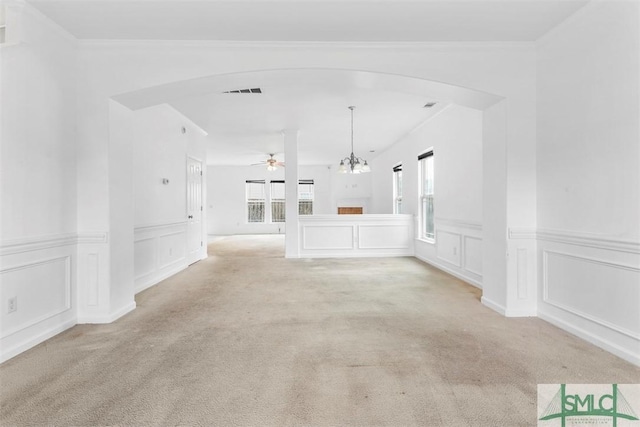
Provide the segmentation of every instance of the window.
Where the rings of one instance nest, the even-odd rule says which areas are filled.
[[[314,180],[300,180],[298,187],[298,207],[299,215],[313,215],[314,188]]]
[[[286,209],[285,198],[285,181],[271,181],[270,185],[271,207],[271,221],[275,223],[276,222],[285,222],[285,213]]]
[[[433,149],[427,152],[418,156],[420,181],[420,220],[421,238],[430,240],[434,240],[435,236],[434,229],[434,160]]]
[[[393,195],[394,199],[393,212],[394,214],[398,214],[402,213],[402,164],[393,167]]]
[[[247,216],[248,223],[265,222],[265,181],[246,181]]]

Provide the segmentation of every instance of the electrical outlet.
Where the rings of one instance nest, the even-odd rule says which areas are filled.
[[[17,311],[17,297],[11,297],[13,298],[9,298],[7,304],[7,313],[9,314],[14,312]]]

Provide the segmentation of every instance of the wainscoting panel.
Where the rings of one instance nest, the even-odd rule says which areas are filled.
[[[2,332],[1,339],[71,309],[71,283],[70,256],[55,258],[42,260],[19,266],[4,268],[0,273],[0,283],[2,287],[2,301],[14,300],[16,310],[8,314],[8,307],[2,306]]]
[[[461,246],[462,234],[449,231],[437,230],[436,233],[436,250],[438,259],[459,268],[461,267]]]
[[[528,250],[525,248],[518,248],[516,252],[516,257],[517,271],[516,275],[517,291],[517,295],[518,299],[528,299],[528,287],[529,283],[528,266]]]
[[[545,302],[629,336],[640,340],[640,268],[607,262],[592,258],[545,250],[543,254],[543,298]]]
[[[87,276],[86,278],[88,299],[87,304],[89,306],[97,306],[99,302],[99,276],[100,272],[99,261],[99,253],[94,252],[86,254]]]
[[[411,226],[406,225],[360,225],[358,228],[358,247],[361,249],[408,249],[412,238],[411,233]]]
[[[158,238],[158,261],[160,270],[181,262],[186,263],[186,250],[187,234],[183,231],[176,232],[160,235]]]
[[[616,239],[612,237],[566,231],[538,230],[537,238],[539,266],[538,316],[582,338],[640,366],[640,254],[638,242]]]
[[[76,274],[75,270],[77,235],[62,234],[57,236],[32,237],[0,243],[0,362],[7,360],[76,324],[75,298],[76,294]]]
[[[303,228],[302,236],[303,240],[302,250],[336,250],[353,249],[354,245],[354,237],[355,227],[352,225],[345,225],[341,226],[331,225],[322,226],[318,225],[308,225]]]
[[[463,241],[463,246],[464,250],[463,255],[463,269],[478,276],[482,276],[482,239],[480,238],[465,235]]]
[[[415,239],[415,257],[447,272],[477,287],[482,287],[482,225],[476,222],[447,218],[435,218],[436,234],[434,242],[420,239]]]
[[[141,291],[160,282],[188,266],[186,255],[187,233],[187,222],[172,222],[164,224],[159,224],[137,227],[134,231],[134,266],[136,293]]]
[[[371,257],[394,256],[408,256],[413,255],[413,220],[411,215],[316,215],[299,218],[300,230],[300,256],[304,258],[325,257]]]

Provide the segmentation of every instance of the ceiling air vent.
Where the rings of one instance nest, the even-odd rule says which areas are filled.
[[[250,88],[252,89],[247,89],[233,90],[222,92],[225,93],[231,93],[235,94],[240,93],[262,93],[262,90],[259,88]]]
[[[429,102],[425,104],[423,108],[431,108],[436,105],[436,102]]]

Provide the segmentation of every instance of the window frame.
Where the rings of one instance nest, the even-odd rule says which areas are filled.
[[[393,214],[401,214],[402,212],[402,162],[392,168],[393,172]]]
[[[313,211],[315,202],[315,185],[313,179],[307,180],[302,179],[298,181],[298,216],[306,216],[313,215]],[[310,193],[312,198],[308,199],[301,199],[301,194],[300,185],[310,185],[312,190]],[[308,203],[310,201],[310,213],[301,213],[303,205]]]
[[[266,184],[265,180],[245,180],[245,220],[247,224],[262,224],[266,223],[266,203],[267,199],[266,190]],[[255,203],[262,204],[262,217],[260,221],[251,221],[251,210],[250,203]],[[262,189],[263,199],[251,199],[249,192],[249,184],[262,184]]]
[[[430,148],[418,156],[419,181],[419,214],[420,218],[419,225],[419,239],[431,243],[435,243],[436,238],[435,217],[435,158],[433,148]],[[430,177],[430,186],[425,184]],[[429,161],[432,166],[429,168]],[[432,233],[427,232],[431,229]]]

